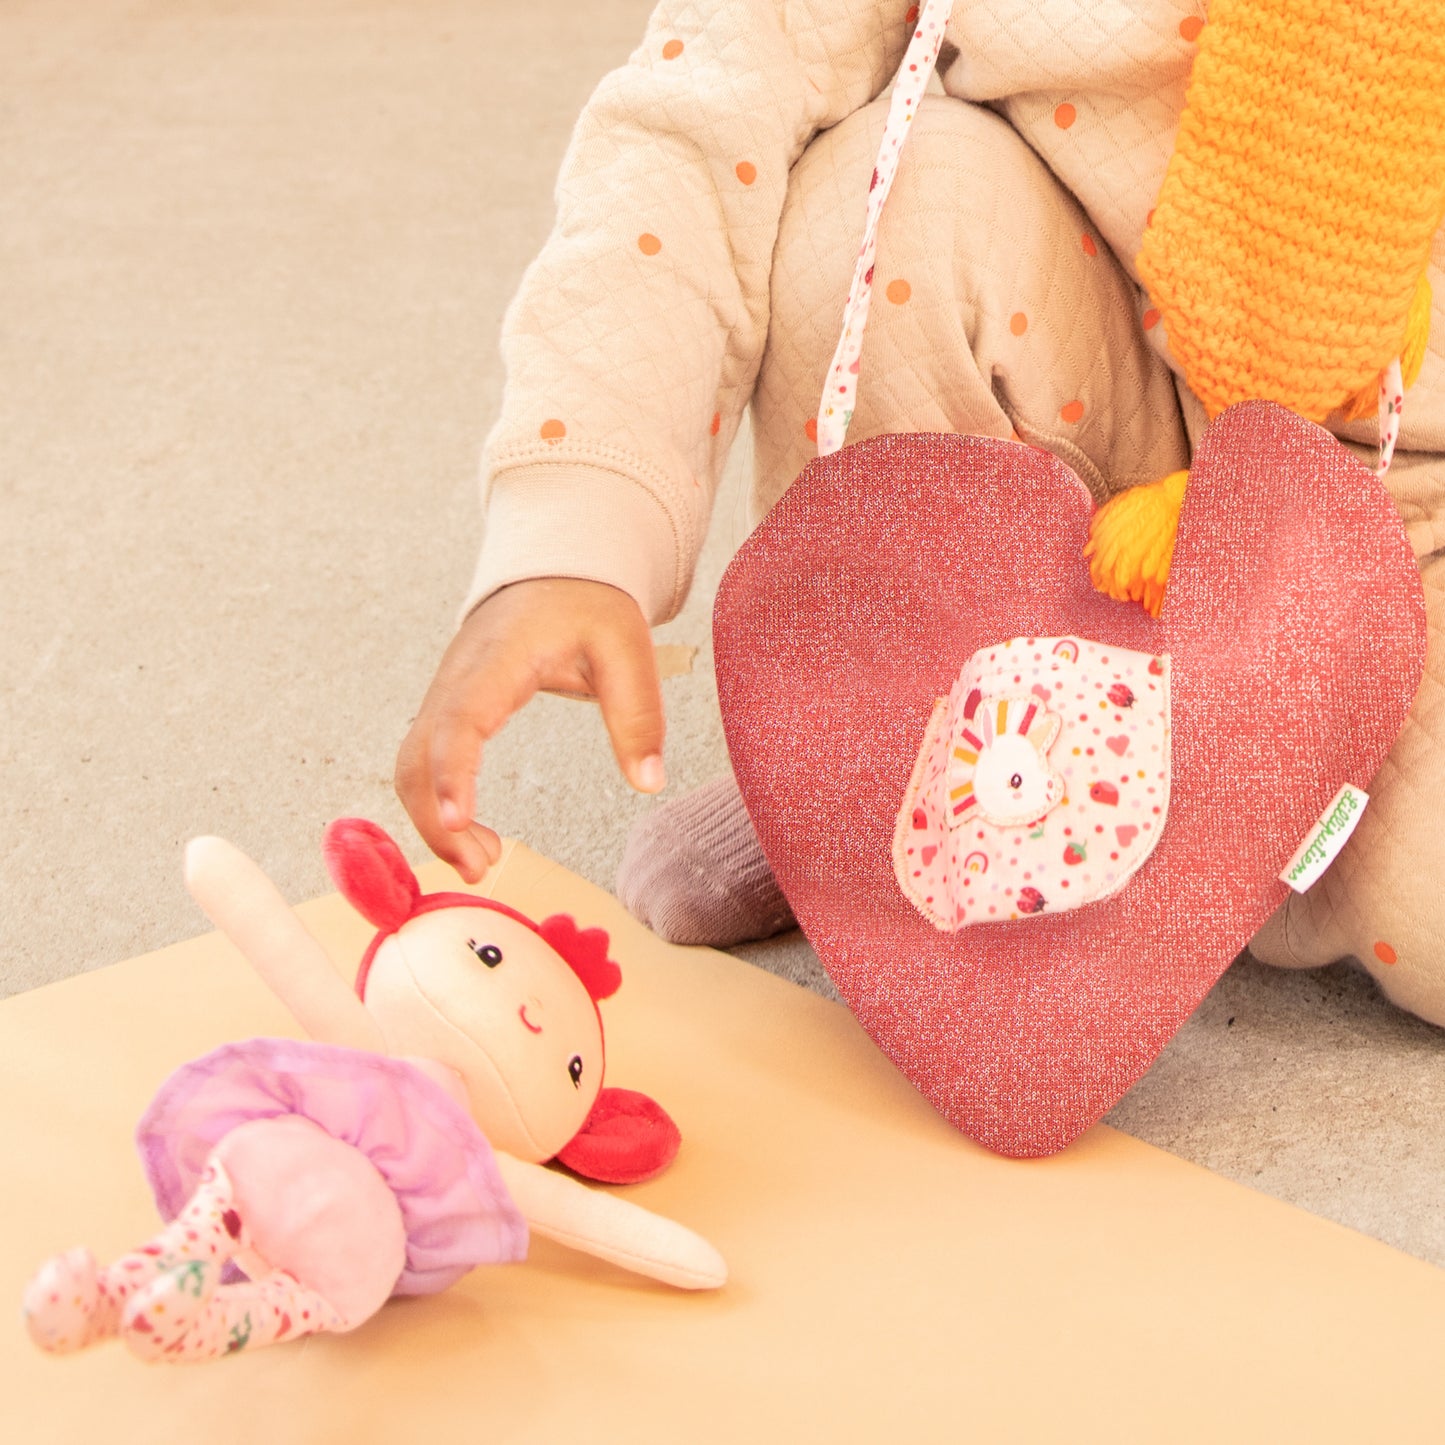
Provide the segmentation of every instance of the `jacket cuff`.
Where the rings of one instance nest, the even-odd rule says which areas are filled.
[[[687,587],[676,527],[662,504],[645,485],[629,475],[598,466],[565,462],[542,462],[509,467],[493,476],[488,493],[482,548],[472,584],[460,615],[462,619],[497,590],[514,582],[546,577],[566,577],[607,583],[631,595],[651,626],[667,620],[679,610]]]

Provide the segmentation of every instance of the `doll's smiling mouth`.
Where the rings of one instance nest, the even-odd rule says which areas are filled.
[[[525,1004],[519,1007],[519,1015],[525,1027],[530,1031],[534,1033],[538,1033],[542,1032],[542,1027],[531,1023],[527,1017]]]

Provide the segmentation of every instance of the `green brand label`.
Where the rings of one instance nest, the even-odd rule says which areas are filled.
[[[1305,892],[1336,858],[1356,826],[1369,798],[1362,789],[1346,784],[1339,791],[1278,877],[1297,892]]]

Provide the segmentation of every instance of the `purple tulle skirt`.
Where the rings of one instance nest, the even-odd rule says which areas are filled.
[[[444,1290],[479,1264],[515,1262],[526,1257],[528,1229],[501,1180],[490,1146],[467,1112],[439,1085],[412,1064],[383,1055],[308,1041],[259,1038],[224,1046],[178,1069],[162,1086],[137,1128],[137,1143],[160,1213],[168,1221],[178,1215],[199,1183],[212,1149],[230,1130],[250,1121],[293,1114],[309,1119],[337,1139],[362,1151],[394,1191],[407,1230],[406,1262],[394,1294],[426,1294]]]

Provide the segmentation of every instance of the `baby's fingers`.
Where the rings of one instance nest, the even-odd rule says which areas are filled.
[[[588,671],[619,766],[633,787],[644,793],[658,793],[667,783],[662,756],[665,726],[655,654],[649,631],[639,612],[635,626],[624,624],[623,636],[610,638],[605,648],[594,646],[588,652]]]
[[[467,881],[475,882],[500,857],[500,839],[494,831],[474,821],[475,785],[483,745],[536,690],[535,672],[526,649],[502,640],[469,637],[465,627],[452,643],[398,756],[396,790],[423,839],[437,855],[452,863]]]
[[[435,854],[451,864],[466,881],[476,882],[500,855],[500,841],[496,834],[465,817],[449,798],[445,806],[439,802],[430,767],[430,735],[425,717],[419,717],[398,753],[395,780],[395,790],[424,841]],[[451,782],[450,787],[469,790],[474,786],[475,768],[469,776]]]

